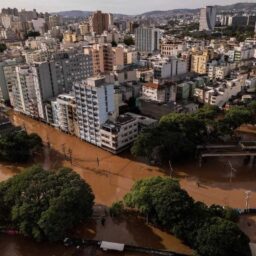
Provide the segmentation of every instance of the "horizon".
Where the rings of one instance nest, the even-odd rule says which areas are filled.
[[[12,8],[31,10],[35,9],[39,12],[47,12],[52,13],[70,11],[86,11],[93,12],[97,10],[101,10],[105,12],[128,15],[137,15],[142,14],[147,12],[158,11],[165,11],[179,9],[196,9],[201,8],[207,5],[221,5],[223,6],[232,4],[243,3],[256,3],[255,1],[251,1],[245,0],[241,1],[227,0],[226,1],[222,0],[206,0],[202,1],[198,0],[188,0],[184,3],[180,3],[180,1],[176,0],[167,0],[159,0],[158,3],[154,3],[146,4],[152,6],[144,10],[145,5],[142,0],[139,4],[133,0],[109,0],[107,4],[102,0],[98,0],[91,2],[87,0],[84,1],[80,0],[76,0],[76,3],[70,4],[67,0],[63,0],[60,7],[57,0],[52,0],[52,8],[46,9],[44,4],[40,2],[35,3],[31,0],[25,0],[21,2],[18,0],[11,0],[12,4],[10,4],[10,0],[2,0],[0,4],[0,9],[9,7]],[[89,4],[88,8],[82,6]],[[132,10],[134,6],[136,10]],[[142,9],[139,12],[138,9]],[[162,6],[159,8],[160,4]]]

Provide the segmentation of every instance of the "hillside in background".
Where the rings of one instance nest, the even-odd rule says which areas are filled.
[[[176,15],[180,14],[182,15],[189,14],[193,15],[199,13],[199,9],[195,9],[176,9],[164,11],[158,10],[148,12],[138,15],[135,16],[138,17],[157,17],[161,16],[164,17]],[[217,6],[218,12],[237,11],[246,11],[246,10],[250,11],[255,10],[256,12],[256,3],[237,3],[235,4],[223,6]],[[58,14],[65,17],[88,17],[93,12],[89,11],[71,10],[73,11],[67,11],[57,12],[53,14]],[[128,16],[130,15],[120,14],[115,14],[113,15],[117,17],[124,16]]]

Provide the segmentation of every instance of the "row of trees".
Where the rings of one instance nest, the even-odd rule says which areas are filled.
[[[215,205],[208,207],[204,204],[200,202],[196,202],[188,195],[186,191],[181,189],[177,180],[161,177],[156,177],[136,182],[132,189],[124,198],[124,203],[126,207],[135,209],[141,214],[146,217],[148,221],[172,233],[197,251],[198,255],[217,256],[247,256],[251,255],[249,245],[249,239],[238,227],[236,223],[239,217],[238,213],[234,210],[230,208],[225,208]],[[113,208],[115,213],[119,210],[122,204],[118,203]]]
[[[200,108],[197,112],[192,114],[180,113],[171,113],[162,117],[157,127],[144,130],[138,137],[131,150],[133,155],[146,158],[151,161],[162,163],[169,160],[173,161],[177,161],[186,156],[186,159],[195,155],[197,145],[211,142],[219,140],[224,135],[232,135],[237,127],[245,123],[255,123],[256,103],[255,101],[247,106],[234,106],[224,113],[224,117],[220,118],[223,115],[217,107],[207,106]]]
[[[29,160],[30,158],[34,153],[42,148],[42,141],[40,137],[36,134],[28,134],[24,131],[20,130],[16,130],[0,136],[0,160],[11,162],[25,162]]]
[[[47,171],[38,166],[35,166],[26,170],[21,174],[15,176],[4,182],[0,183],[0,225],[7,227],[14,228],[22,234],[33,238],[38,241],[45,240],[56,241],[62,239],[70,229],[87,220],[92,214],[92,209],[94,202],[94,196],[90,187],[80,176],[71,170],[66,168],[62,168],[56,171]]]

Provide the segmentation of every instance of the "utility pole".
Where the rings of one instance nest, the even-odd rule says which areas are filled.
[[[23,128],[26,133],[27,131],[26,126],[24,121],[23,123]]]
[[[171,178],[174,171],[173,167],[172,166],[170,159],[169,161],[169,166],[170,172],[170,176]]]
[[[72,149],[70,148],[69,147],[68,151],[70,162],[72,166]]]
[[[64,155],[64,156],[66,160],[66,152],[65,143],[63,143],[62,146],[62,151]]]
[[[230,168],[230,183],[232,183],[232,179],[234,175],[234,173],[238,170],[235,169],[230,161],[228,161],[228,164]]]
[[[251,195],[251,191],[249,190],[245,192],[245,196],[246,208],[247,213],[249,209],[249,200]]]
[[[50,149],[50,143],[48,133],[46,139],[47,145]]]
[[[98,155],[96,159],[97,162],[98,168],[100,164],[100,161],[98,157]]]

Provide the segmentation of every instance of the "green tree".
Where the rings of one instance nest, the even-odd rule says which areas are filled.
[[[117,45],[116,41],[112,41],[112,43],[111,41],[112,47],[117,47]]]
[[[199,255],[216,256],[250,256],[251,254],[249,246],[249,240],[247,236],[239,229],[237,225],[232,222],[223,219],[216,217],[218,218],[213,218],[208,221],[203,227],[199,229],[198,234],[196,238],[196,245],[197,251]]]
[[[0,43],[0,51],[1,53],[5,51],[7,48],[6,44],[2,43]]]
[[[206,106],[202,106],[204,107],[198,109],[198,111],[194,114],[195,118],[197,118],[201,120],[211,120],[217,117],[217,116],[220,112],[219,108],[216,106],[204,105]]]
[[[38,241],[46,239],[51,241],[55,241],[63,238],[68,231],[72,228],[91,217],[94,198],[92,191],[88,184],[83,181],[78,174],[67,168],[62,168],[57,171],[44,171],[40,166],[35,166],[26,170],[22,173],[9,179],[9,180],[0,184],[0,196],[1,205],[5,210],[5,216],[1,216],[0,222],[8,224],[5,220],[9,220],[11,225],[21,232],[23,235],[32,237]]]
[[[125,196],[124,201],[128,207],[137,209],[148,218],[148,220],[165,228],[172,232],[176,231],[175,230],[175,226],[188,217],[189,213],[193,206],[193,200],[187,193],[187,192],[181,189],[177,180],[175,180],[168,178],[158,177],[143,180],[136,182],[132,189],[130,193]]]
[[[226,113],[224,119],[219,122],[220,130],[224,133],[234,133],[232,132],[243,124],[247,124],[252,122],[253,118],[252,112],[247,108],[243,106],[232,106]]]
[[[35,151],[39,150],[42,146],[42,141],[40,137],[38,135],[34,134],[29,135],[24,131],[13,131],[13,132],[0,136],[0,159],[11,162],[26,162],[32,156]]]
[[[40,36],[40,33],[36,31],[28,31],[27,34],[27,38],[31,37],[35,37],[33,38]]]
[[[113,217],[120,217],[122,214],[124,210],[124,205],[122,201],[117,202],[113,203],[109,210],[110,212],[110,216]]]
[[[132,36],[126,36],[124,39],[124,44],[126,44],[128,46],[134,45],[135,44],[134,40]]]
[[[204,121],[191,114],[175,113],[170,114],[162,117],[158,126],[154,128],[143,131],[138,137],[133,146],[131,150],[133,155],[138,156],[146,157],[147,159],[161,162],[165,162],[169,160],[176,161],[183,159],[184,155],[187,158],[194,156],[196,148],[196,145],[202,143],[206,139],[207,135],[207,131],[206,126]]]
[[[226,208],[216,205],[208,207],[203,203],[199,202],[194,202],[192,198],[181,188],[177,180],[172,179],[165,177],[155,177],[138,181],[134,185],[131,190],[124,198],[124,202],[126,206],[135,209],[147,218],[149,222],[153,223],[169,231],[184,241],[198,252],[199,255],[222,256],[236,255],[249,256],[249,240],[245,234],[240,230],[234,221],[237,221],[237,213],[232,209]]]

